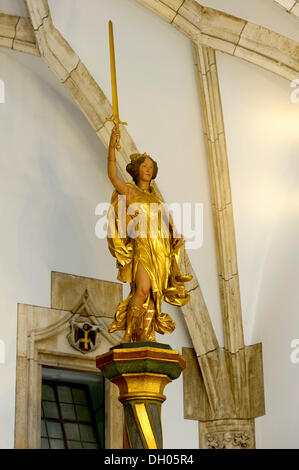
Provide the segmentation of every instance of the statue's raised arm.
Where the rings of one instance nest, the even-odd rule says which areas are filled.
[[[116,124],[112,130],[110,138],[109,146],[108,151],[108,164],[107,166],[108,176],[114,187],[119,194],[126,196],[127,204],[128,205],[135,194],[133,189],[128,185],[119,177],[117,173],[117,169],[115,149],[120,139],[120,133],[119,128]]]

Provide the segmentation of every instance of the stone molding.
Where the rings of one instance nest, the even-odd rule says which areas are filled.
[[[202,118],[209,175],[211,200],[215,231],[218,269],[221,298],[224,334],[224,345],[227,350],[235,352],[244,347],[241,301],[240,294],[237,255],[229,171],[225,132],[215,52],[213,49],[193,44],[193,53],[201,107]]]
[[[51,308],[67,310],[76,313],[92,315],[96,317],[106,317],[112,320],[118,303],[121,301],[123,288],[122,284],[103,280],[99,283],[98,279],[52,271],[51,274]]]
[[[199,425],[200,449],[255,449],[255,428],[253,420],[226,420],[224,421],[220,420],[218,421],[213,421],[205,423],[200,423]]]
[[[96,364],[96,356],[107,351],[111,347],[115,345],[115,339],[108,334],[108,326],[111,320],[107,318],[96,315],[97,323],[101,328],[101,340],[97,349],[87,354],[83,354],[72,347],[67,340],[67,336],[70,330],[71,323],[76,317],[80,318],[81,313],[75,313],[65,310],[18,304],[17,351],[15,424],[15,449],[40,449],[41,403],[42,368],[44,366],[77,371],[99,374]],[[123,437],[122,432],[123,413],[121,405],[118,401],[118,388],[107,380],[105,386],[105,441],[106,448],[122,448]],[[106,303],[118,300],[119,294],[118,283],[115,283],[115,300],[109,295],[109,299],[105,299]],[[81,289],[83,294],[86,288],[83,283]],[[98,285],[106,281],[97,280]],[[84,318],[89,318],[85,314]]]
[[[34,55],[40,55],[36,44],[35,37],[33,33],[32,26],[29,19],[27,18],[0,13],[0,47],[4,47],[15,50],[21,52],[25,52]]]
[[[186,419],[192,419],[202,422],[218,420],[239,419],[251,419],[265,415],[265,409],[262,352],[262,343],[246,346],[236,353],[232,353],[224,348],[220,348],[198,357],[193,348],[183,348],[182,354],[186,360],[187,365],[183,374],[184,392],[184,415]],[[211,373],[207,381],[205,374],[207,369]]]
[[[197,1],[193,0],[176,1],[168,0],[135,0],[139,3],[153,11],[166,21],[172,24],[194,42],[243,59],[260,66],[289,80],[297,79],[299,70],[299,43],[268,29],[214,9],[201,6]]]

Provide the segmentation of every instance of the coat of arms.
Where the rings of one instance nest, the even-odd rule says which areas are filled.
[[[100,340],[100,328],[87,322],[71,322],[71,331],[68,337],[69,343],[76,349],[83,353],[87,353],[92,351],[96,349]]]

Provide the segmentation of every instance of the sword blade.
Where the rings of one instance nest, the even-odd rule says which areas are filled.
[[[119,114],[118,99],[117,86],[116,71],[115,54],[114,41],[113,30],[113,26],[112,21],[109,21],[109,37],[110,53],[110,57],[111,79],[112,94],[113,114],[113,119],[119,121]]]

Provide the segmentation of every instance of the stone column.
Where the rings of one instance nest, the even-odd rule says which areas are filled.
[[[186,364],[184,358],[176,351],[171,349],[169,345],[150,342],[137,342],[133,343],[126,343],[110,348],[110,351],[97,357],[96,364],[104,376],[119,387],[119,400],[123,404],[125,417],[124,430],[124,449],[163,449],[163,439],[161,421],[161,407],[167,396],[163,394],[165,386],[180,375]]]

